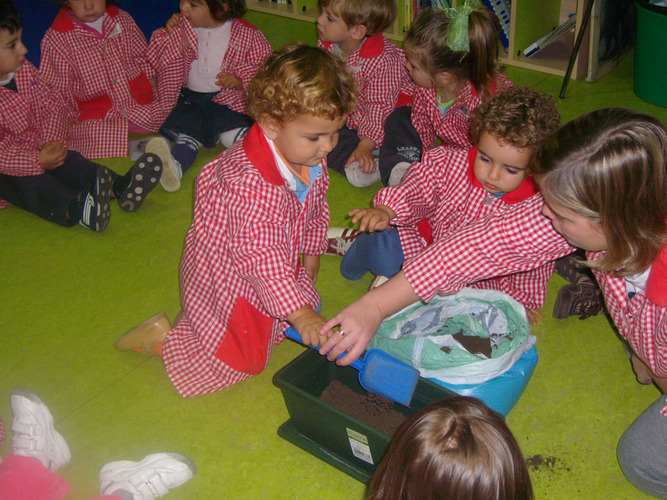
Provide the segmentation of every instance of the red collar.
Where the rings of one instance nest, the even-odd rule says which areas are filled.
[[[500,199],[507,204],[515,204],[521,202],[537,193],[539,189],[532,175],[530,175],[522,182],[518,188],[502,196]],[[474,163],[477,153],[477,147],[474,147],[468,151],[468,163],[469,167],[468,171],[469,179],[473,186],[483,189],[484,188],[474,175]]]
[[[285,182],[278,168],[272,151],[259,125],[255,123],[243,139],[243,148],[249,160],[258,171],[264,180],[274,185],[283,185]]]
[[[655,304],[661,307],[667,307],[667,245],[661,251],[658,257],[653,263],[646,285],[646,297]]]
[[[67,32],[73,30],[76,22],[73,18],[70,9],[63,7],[60,10],[51,27],[58,32]],[[106,14],[112,17],[116,17],[120,11],[116,6],[110,5],[105,11]]]
[[[366,38],[363,44],[356,52],[358,52],[360,57],[367,59],[370,59],[378,57],[384,52],[384,37],[382,33],[380,34]],[[321,42],[330,52],[334,45],[333,43],[327,42]]]

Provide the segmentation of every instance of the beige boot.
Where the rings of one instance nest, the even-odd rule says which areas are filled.
[[[171,329],[171,324],[165,312],[160,312],[128,331],[118,338],[114,344],[114,347],[119,350],[132,350],[150,355],[153,355],[151,348],[158,343],[163,342],[166,335]]]

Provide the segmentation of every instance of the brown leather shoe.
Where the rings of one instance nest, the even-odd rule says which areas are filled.
[[[144,353],[152,356],[151,348],[158,343],[163,342],[166,335],[171,329],[171,324],[165,312],[160,312],[128,331],[118,338],[114,344],[114,347],[119,350],[132,350]]]

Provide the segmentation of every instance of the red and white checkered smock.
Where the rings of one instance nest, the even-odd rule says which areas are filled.
[[[448,145],[468,149],[473,146],[469,132],[469,117],[471,112],[479,106],[482,102],[477,91],[468,80],[444,116],[438,107],[436,88],[416,87],[413,94],[411,120],[422,141],[422,150],[426,151],[434,147],[437,139],[441,140],[443,145]],[[511,81],[501,74],[496,74],[491,85],[493,93],[505,90],[512,85]]]
[[[147,54],[149,62],[157,70],[159,99],[170,111],[176,103],[181,88],[187,86],[190,68],[198,56],[198,40],[196,32],[187,18],[181,15],[177,25],[170,35],[165,28],[157,29],[151,37]],[[241,19],[233,19],[232,22],[229,46],[223,58],[220,71],[233,74],[242,81],[244,89],[236,89],[224,88],[213,98],[214,102],[224,105],[237,112],[244,113],[247,106],[247,98],[244,90],[253,78],[255,74],[272,52],[269,42],[260,30]]]
[[[361,47],[345,59],[347,68],[360,86],[360,93],[356,109],[349,115],[346,125],[351,129],[356,130],[360,138],[369,138],[374,142],[376,147],[380,147],[384,138],[384,124],[389,114],[400,104],[399,97],[401,93],[410,95],[414,88],[405,65],[407,60],[404,51],[386,39],[383,35],[379,34],[366,39]],[[335,54],[335,44],[318,41],[318,45]],[[402,99],[406,96],[401,95]]]
[[[423,162],[412,165],[400,185],[386,187],[376,194],[372,204],[389,206],[397,215],[390,223],[398,228],[403,251],[406,261],[420,253],[432,241],[437,241],[455,232],[469,222],[504,210],[507,206],[522,202],[539,191],[531,175],[517,189],[498,199],[488,193],[474,176],[473,167],[477,152],[476,147],[468,151],[441,146],[425,153]],[[553,271],[554,264],[550,262],[532,270],[477,282],[472,287],[498,290],[508,294],[529,309],[538,309],[544,305],[547,283]],[[433,236],[424,235],[424,223],[430,227],[428,232]]]
[[[287,316],[307,305],[314,308],[321,302],[317,290],[300,261],[300,254],[319,255],[326,249],[329,212],[326,195],[330,180],[324,163],[322,172],[313,182],[302,205],[287,185],[277,167],[273,154],[260,128],[255,124],[246,137],[205,167],[196,179],[194,217],[186,238],[180,271],[183,319],[167,336],[163,346],[163,358],[167,373],[181,395],[188,397],[217,391],[257,374],[265,368],[274,345],[283,341]]]
[[[126,156],[128,152],[128,126],[130,122],[148,131],[156,131],[167,116],[154,95],[149,79],[155,76],[146,59],[146,39],[130,15],[114,6],[106,8],[102,29],[102,34],[80,22],[73,20],[70,9],[62,8],[41,42],[40,72],[44,81],[63,95],[70,115],[78,119],[72,129],[70,140],[71,148],[90,158]]]
[[[45,142],[57,140],[65,144],[67,116],[62,100],[58,94],[47,87],[41,82],[36,68],[27,59],[14,77],[17,88],[16,92],[0,86],[0,173],[13,176],[22,176],[39,175],[44,173],[39,161],[39,151]],[[7,206],[8,202],[0,199],[0,208]]]

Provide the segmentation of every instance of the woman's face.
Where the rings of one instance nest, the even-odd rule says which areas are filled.
[[[605,251],[608,247],[608,243],[600,225],[581,215],[576,214],[570,210],[555,202],[547,193],[543,193],[544,201],[542,212],[544,216],[550,219],[555,230],[565,238],[571,245],[591,252],[600,251]]]

